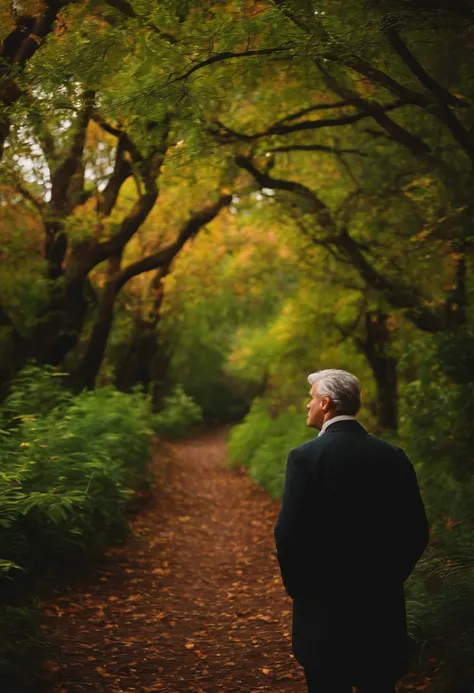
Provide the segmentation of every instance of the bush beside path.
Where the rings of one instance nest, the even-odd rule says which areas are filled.
[[[49,595],[43,603],[45,614],[43,627],[58,652],[44,667],[45,688],[52,693],[128,693],[179,692],[214,693],[306,691],[302,670],[291,654],[291,601],[283,591],[273,545],[273,529],[280,503],[272,499],[240,469],[229,469],[226,464],[226,430],[218,430],[188,441],[159,446],[154,463],[153,502],[133,520],[133,537],[122,547],[108,549],[104,561],[87,574]],[[407,676],[399,691],[414,690]]]

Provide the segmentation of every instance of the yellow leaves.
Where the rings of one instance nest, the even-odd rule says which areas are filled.
[[[189,650],[194,649],[195,645],[195,643],[191,641],[186,643],[185,644],[185,648]]]
[[[271,669],[263,667],[260,670],[263,674],[267,676],[271,675],[272,671]]]

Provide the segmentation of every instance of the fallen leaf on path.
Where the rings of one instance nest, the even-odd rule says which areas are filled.
[[[97,668],[96,666],[96,671],[102,676],[108,678],[114,678],[114,674],[112,674],[106,671],[103,667],[99,666]]]

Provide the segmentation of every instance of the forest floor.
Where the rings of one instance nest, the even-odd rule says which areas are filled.
[[[306,692],[303,671],[291,653],[291,601],[284,592],[274,551],[273,530],[280,503],[269,498],[262,488],[255,484],[243,469],[229,469],[226,465],[226,430],[222,429],[189,440],[159,446],[153,459],[155,477],[152,499],[132,522],[133,534],[123,547],[108,550],[103,561],[43,599],[45,614],[43,628],[55,648],[43,671],[50,693],[257,693]],[[430,691],[429,682],[418,683],[408,675],[399,684],[399,691]]]

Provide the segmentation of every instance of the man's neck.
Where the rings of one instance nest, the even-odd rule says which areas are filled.
[[[339,421],[348,420],[354,420],[355,416],[351,415],[339,414],[335,413],[335,414],[331,416],[324,420],[321,430],[321,434],[326,430],[328,426]]]

